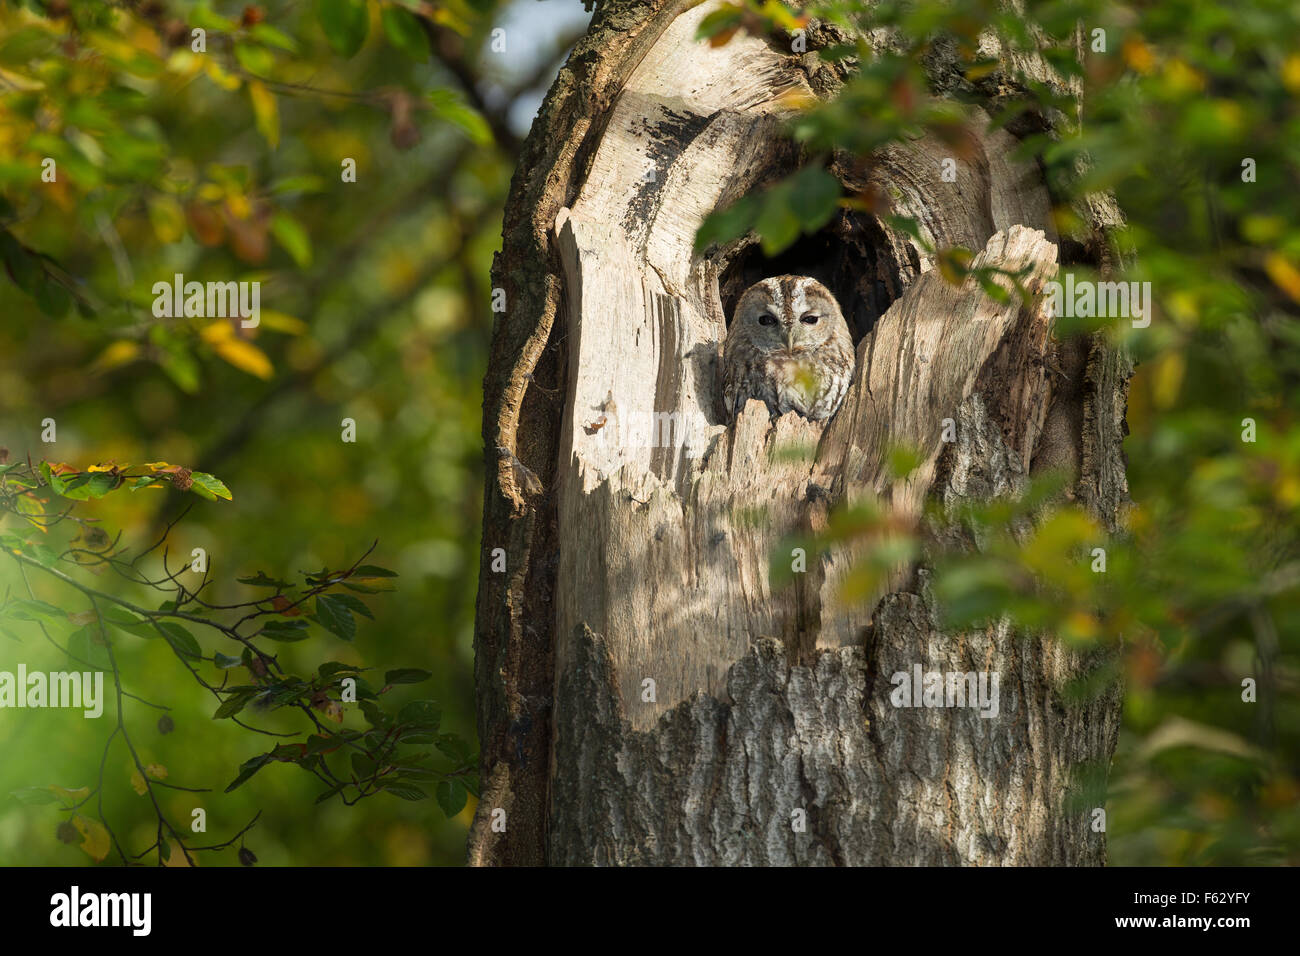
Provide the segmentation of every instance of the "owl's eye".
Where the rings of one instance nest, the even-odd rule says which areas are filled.
[[[820,316],[818,314],[809,312],[811,313],[805,313],[801,318],[801,322],[811,325],[816,324],[819,320]]]
[[[777,320],[776,316],[770,313],[761,313],[758,319],[760,325],[769,326],[776,324]]]

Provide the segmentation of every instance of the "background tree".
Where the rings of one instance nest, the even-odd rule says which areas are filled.
[[[271,594],[236,582],[260,572],[303,585],[299,571],[347,567],[378,539],[368,561],[400,573],[392,594],[352,594],[371,606],[351,644],[312,625],[313,640],[277,648],[287,668],[305,675],[329,659],[383,670],[404,665],[432,672],[432,679],[385,694],[396,705],[431,696],[443,705],[442,730],[473,740],[470,621],[477,555],[479,384],[491,318],[487,271],[519,136],[585,14],[576,2],[544,16],[532,4],[266,3],[121,2],[0,4],[0,253],[0,445],[8,449],[10,487],[29,456],[81,469],[113,461],[138,475],[148,462],[174,462],[221,477],[234,499],[208,502],[172,486],[74,502],[40,487],[52,511],[71,507],[131,559],[155,543],[188,502],[194,506],[140,566],[160,581],[165,548],[174,573],[202,546],[210,560],[208,601],[231,604]],[[276,743],[212,717],[217,705],[162,642],[121,635],[117,651],[128,691],[170,708],[171,733],[157,730],[160,712],[127,699],[125,718],[145,764],[168,767],[168,782],[207,789],[208,845],[231,836],[262,810],[249,842],[261,864],[459,863],[470,811],[381,796],[350,807],[313,801],[325,787],[295,768],[271,765],[229,795],[221,794],[243,763]],[[100,722],[26,710],[0,712],[0,863],[90,864],[81,836],[65,847],[54,838],[63,803],[28,807],[9,794],[32,787],[94,788],[114,716],[111,700]],[[177,272],[198,280],[262,280],[261,325],[253,330],[215,320],[154,318],[151,286]],[[135,851],[154,841],[156,814],[132,785],[132,761],[118,738],[104,768],[103,816]],[[5,617],[0,669],[67,666],[34,621]],[[55,566],[82,583],[153,610],[164,596],[62,561]],[[76,590],[28,567],[36,598],[77,615],[87,608]],[[47,533],[8,515],[0,530],[63,553],[77,527],[70,521]],[[0,560],[0,599],[10,604],[29,595],[15,562]],[[303,737],[303,714],[260,713],[246,723]],[[188,822],[192,795],[159,790],[168,818]],[[223,673],[209,660],[198,672],[213,684],[248,682],[242,666]],[[187,624],[207,654],[236,654],[215,633]],[[67,619],[46,625],[61,648],[79,627]],[[234,851],[197,854],[200,865],[236,865]],[[41,442],[42,419],[57,421],[57,443]],[[343,418],[357,421],[357,442],[341,442]],[[493,52],[490,31],[504,29],[508,53]],[[356,160],[356,182],[342,181],[344,158]],[[56,180],[40,178],[46,157],[55,160]],[[192,49],[197,28],[205,30],[206,52]],[[79,812],[96,819],[97,793]]]

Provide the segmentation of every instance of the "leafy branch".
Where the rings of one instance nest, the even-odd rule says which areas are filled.
[[[441,711],[434,700],[412,700],[392,713],[380,704],[393,687],[424,682],[433,674],[417,668],[391,668],[371,683],[370,668],[329,660],[309,675],[292,674],[280,661],[276,645],[303,642],[325,631],[348,643],[356,639],[358,618],[374,619],[366,598],[395,590],[396,571],[366,562],[377,542],[344,569],[300,572],[297,584],[261,572],[236,579],[255,595],[231,604],[206,599],[214,582],[204,562],[198,586],[186,585],[181,576],[198,570],[194,564],[174,566],[165,543],[182,515],[172,522],[153,545],[133,556],[92,519],[75,513],[77,504],[121,490],[169,486],[215,501],[233,497],[216,476],[159,461],[137,472],[111,462],[78,469],[63,463],[0,463],[0,518],[23,523],[29,532],[0,531],[0,548],[13,560],[26,592],[22,598],[7,593],[0,605],[0,632],[18,640],[10,622],[29,622],[74,665],[110,674],[115,700],[116,724],[105,741],[95,788],[31,787],[14,794],[26,803],[61,802],[68,819],[59,827],[59,838],[72,843],[80,834],[84,850],[99,861],[114,849],[124,864],[153,853],[158,865],[169,864],[176,849],[190,866],[197,850],[221,850],[242,838],[257,818],[225,842],[196,847],[165,812],[157,790],[210,791],[166,781],[167,768],[146,762],[128,727],[126,700],[154,709],[169,710],[127,690],[119,657],[124,638],[163,639],[180,665],[217,703],[212,719],[229,720],[252,732],[288,739],[245,761],[223,792],[231,792],[272,762],[294,763],[324,784],[318,803],[336,796],[346,805],[382,792],[410,801],[435,797],[447,816],[458,814],[477,787],[477,757],[461,737],[440,731]],[[108,753],[119,737],[130,753],[133,787],[151,802],[157,822],[153,843],[131,854],[105,819],[102,800]],[[156,608],[82,581],[78,571],[111,572],[126,583],[164,596]],[[266,714],[275,710],[297,711],[309,726],[303,731],[284,733],[251,726],[238,718],[248,710]],[[66,599],[57,604],[39,599],[28,574],[38,574],[86,604],[81,610]],[[52,529],[70,523],[76,530],[61,552],[46,543]],[[146,556],[160,553],[162,574],[150,577],[141,566]],[[206,664],[216,669],[221,679],[212,682],[199,671]],[[96,796],[98,820],[81,811]],[[247,865],[257,857],[241,843],[240,858]],[[166,713],[157,724],[162,732],[175,728]],[[346,726],[349,710],[363,718]],[[218,646],[207,650],[195,632]],[[55,636],[72,627],[62,642]]]

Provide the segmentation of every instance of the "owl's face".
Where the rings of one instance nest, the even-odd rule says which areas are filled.
[[[754,284],[741,295],[728,337],[743,334],[753,347],[765,353],[795,356],[817,351],[837,336],[840,329],[847,330],[840,308],[830,291],[818,281],[810,277],[786,275],[768,278]]]

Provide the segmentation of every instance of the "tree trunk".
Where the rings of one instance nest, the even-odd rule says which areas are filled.
[[[877,499],[903,524],[917,520],[926,502],[1019,495],[1032,471],[1049,464],[1075,470],[1074,494],[1112,530],[1127,497],[1121,453],[1128,361],[1099,343],[1059,348],[1042,306],[993,300],[972,280],[953,286],[918,242],[871,213],[846,213],[772,262],[748,238],[696,254],[693,237],[705,215],[799,167],[801,156],[779,133],[790,98],[834,96],[842,69],[742,34],[716,49],[693,40],[709,5],[654,0],[603,3],[537,117],[513,185],[493,284],[506,292],[485,382],[486,495],[476,643],[483,790],[469,844],[474,864],[1103,864],[1105,835],[1091,826],[1119,731],[1118,689],[1079,701],[1065,687],[1102,663],[1002,623],[977,632],[941,632],[925,565],[897,564],[864,587],[854,575],[865,552],[852,542],[800,556],[798,543],[825,529],[833,509]],[[892,212],[914,217],[931,246],[975,249],[975,265],[1025,271],[1032,291],[1056,274],[1059,255],[1098,259],[1100,233],[1118,219],[1104,199],[1083,210],[1095,233],[1060,242],[1037,167],[1012,160],[1013,134],[983,128],[958,160],[955,183],[941,175],[952,148],[925,138],[883,151],[866,172],[834,166],[845,188],[888,197]],[[748,283],[777,271],[817,275],[837,294],[858,340],[855,380],[839,413],[826,425],[788,414],[773,423],[755,402],[730,427],[722,420],[718,360],[730,306]],[[997,715],[970,708],[895,707],[893,676],[921,670],[998,676]],[[901,480],[886,467],[891,447],[916,448],[921,465]],[[840,39],[814,25],[809,48]],[[961,536],[955,520],[934,535]]]

